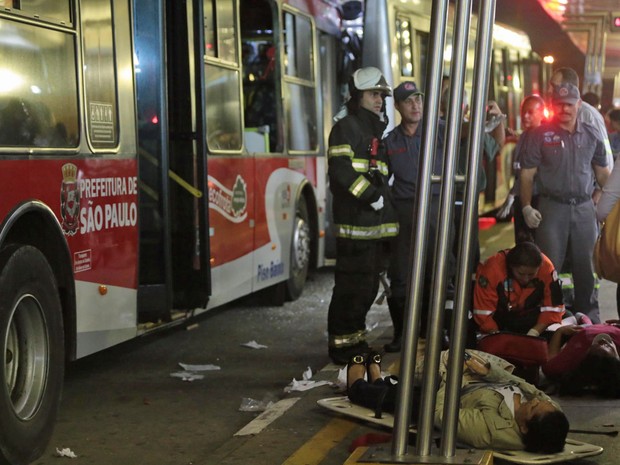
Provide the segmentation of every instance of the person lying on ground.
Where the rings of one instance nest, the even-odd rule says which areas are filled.
[[[505,450],[523,450],[539,453],[557,453],[563,450],[570,423],[557,403],[532,385],[510,373],[514,366],[497,357],[477,351],[468,351],[469,358],[463,375],[457,431],[457,440],[475,448]],[[381,378],[381,355],[376,352],[369,355],[361,354],[352,357],[347,367],[347,393],[351,402],[374,410],[394,412],[397,394],[398,379],[392,376]],[[442,427],[446,381],[446,374],[449,351],[444,351],[441,356],[440,373],[441,380],[436,400],[434,424],[437,429]],[[420,393],[414,389],[412,416],[417,419],[419,411]],[[482,365],[482,371],[475,368]]]
[[[615,320],[610,320],[609,324],[597,324],[586,326],[571,325],[558,328],[550,339],[548,349],[548,361],[542,365],[542,370],[546,377],[558,384],[560,395],[580,395],[589,393],[608,398],[620,398],[620,357],[617,350],[620,345],[620,328],[613,324]]]

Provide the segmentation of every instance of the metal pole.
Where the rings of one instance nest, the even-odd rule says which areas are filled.
[[[455,311],[452,330],[454,337],[451,341],[446,390],[446,401],[444,407],[444,414],[442,452],[445,456],[454,455],[458,420],[458,412],[463,365],[464,337],[467,317],[466,312],[471,286],[471,277],[470,273],[472,257],[470,250],[473,234],[474,209],[477,205],[477,176],[482,148],[482,138],[485,119],[492,46],[492,34],[495,15],[495,0],[481,0],[479,8],[476,47],[474,62],[474,85],[472,95],[472,114],[469,138],[469,160],[466,177],[465,194],[461,224],[461,241],[459,247],[458,273],[456,282]]]
[[[418,202],[414,212],[416,225],[411,240],[413,254],[407,300],[401,359],[400,382],[394,426],[394,437],[392,445],[392,455],[399,457],[406,454],[408,445],[407,441],[412,408],[413,386],[419,327],[421,314],[420,301],[422,283],[424,278],[424,269],[427,233],[427,215],[424,207],[430,203],[431,178],[436,139],[437,121],[439,117],[440,87],[443,65],[443,53],[447,28],[448,0],[438,0],[433,2],[431,21],[431,32],[429,52],[429,67],[427,71],[427,83],[425,92],[422,150],[422,160],[418,180]],[[432,428],[418,429],[418,437],[427,436],[429,442],[433,432]]]
[[[418,430],[433,430],[435,416],[436,396],[439,385],[439,365],[443,332],[447,281],[446,270],[448,254],[452,253],[453,245],[449,240],[453,230],[454,178],[460,144],[460,137],[463,112],[462,105],[468,44],[472,0],[457,1],[453,43],[453,57],[450,69],[451,81],[450,85],[451,99],[448,113],[446,143],[444,149],[440,217],[435,255],[435,263],[433,279],[433,295],[431,307],[431,314],[424,366],[424,373]],[[421,456],[429,455],[432,447],[431,438],[421,435],[418,439],[418,451]],[[446,413],[446,419],[458,415],[458,397],[456,406]],[[453,431],[448,435],[454,437],[456,430],[456,423],[452,423]],[[449,451],[444,451],[447,456],[454,456],[454,447]],[[442,426],[442,435],[446,434],[445,426]],[[454,334],[453,337],[460,338],[460,334]]]
[[[373,18],[370,20],[364,20],[364,42],[363,66],[375,66],[381,70],[388,83],[396,84],[394,80],[393,70],[391,60],[390,46],[391,42],[388,9],[388,0],[366,0],[364,7],[364,14],[365,18]],[[388,125],[386,129],[386,133],[392,130],[396,120],[395,115],[394,98],[385,99],[386,109],[386,114],[388,117]]]

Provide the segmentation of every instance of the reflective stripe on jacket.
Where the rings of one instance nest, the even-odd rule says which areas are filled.
[[[359,240],[372,240],[393,237],[398,234],[398,226],[397,217],[391,201],[387,181],[388,170],[386,151],[381,143],[375,157],[371,156],[369,149],[373,138],[380,140],[386,124],[380,121],[378,116],[368,110],[360,109],[357,113],[348,115],[337,122],[330,132],[328,154],[328,174],[333,200],[332,205],[337,237]],[[370,206],[382,196],[384,207],[377,211]]]

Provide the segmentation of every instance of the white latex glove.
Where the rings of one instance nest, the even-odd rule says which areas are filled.
[[[381,210],[384,206],[384,200],[382,196],[380,196],[379,199],[374,202],[370,204],[372,208],[376,211]]]
[[[525,221],[528,227],[533,228],[537,228],[542,220],[542,216],[540,212],[532,207],[531,205],[526,205],[528,206],[523,207],[522,211],[524,216]]]
[[[512,194],[508,194],[503,204],[500,208],[496,216],[499,219],[504,219],[509,216],[512,206],[513,205],[515,196]]]

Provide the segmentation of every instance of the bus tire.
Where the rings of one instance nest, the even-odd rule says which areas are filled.
[[[30,463],[43,454],[51,436],[59,408],[64,376],[64,338],[60,298],[54,275],[45,257],[39,249],[26,245],[10,245],[0,251],[0,342],[5,363],[0,382],[0,459],[3,463],[18,465]]]
[[[311,252],[311,232],[307,202],[302,194],[297,203],[295,218],[294,220],[290,262],[290,276],[287,282],[286,291],[287,300],[296,300],[302,293],[307,277],[309,268]]]

